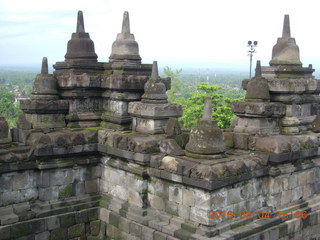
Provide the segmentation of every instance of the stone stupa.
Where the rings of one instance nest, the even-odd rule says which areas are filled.
[[[118,34],[116,39],[112,46],[112,52],[109,58],[111,63],[112,62],[124,62],[137,63],[141,63],[141,58],[139,54],[139,48],[138,44],[135,40],[134,34],[130,33],[130,27],[129,14],[126,10],[123,15],[122,29],[121,33]]]

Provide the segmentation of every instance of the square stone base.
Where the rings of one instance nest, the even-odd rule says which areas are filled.
[[[152,119],[144,119],[136,117],[133,117],[132,126],[132,130],[138,132],[152,134],[160,134],[164,133],[164,129],[166,124],[167,124],[168,119],[156,119],[158,120]]]

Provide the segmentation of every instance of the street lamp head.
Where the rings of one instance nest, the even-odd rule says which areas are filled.
[[[257,46],[258,42],[259,41],[254,41],[254,45]]]
[[[252,43],[252,41],[248,41],[248,45],[251,45]]]

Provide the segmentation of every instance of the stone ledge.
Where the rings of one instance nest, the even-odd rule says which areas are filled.
[[[265,102],[234,102],[232,106],[234,112],[237,116],[258,117],[281,117],[285,115],[286,113],[286,107],[285,105],[281,103]]]
[[[60,113],[67,113],[69,109],[69,104],[67,101],[63,100],[34,100],[29,99],[25,100],[21,100],[20,103],[20,107],[25,113],[38,114],[42,114],[55,113],[53,114]]]
[[[142,118],[159,119],[165,119],[171,117],[178,117],[182,116],[182,108],[180,105],[171,103],[166,103],[160,104],[152,103],[134,102],[130,102],[129,104],[128,113],[134,116]]]
[[[135,162],[140,164],[143,165],[149,165],[151,157],[151,155],[149,154],[137,153],[129,151],[119,149],[104,145],[98,144],[98,151],[101,153],[106,154],[110,154],[110,155],[126,159],[135,161]]]
[[[266,166],[267,162],[264,158],[260,158],[259,155],[244,155],[239,158],[241,159],[236,159],[236,156],[231,156],[225,159],[213,160],[201,160],[195,161],[186,157],[170,157],[170,160],[163,162],[161,161],[167,157],[159,158],[156,160],[160,162],[160,169],[152,168],[148,168],[148,175],[178,183],[183,183],[192,186],[209,190],[213,190],[242,181],[257,177],[260,177],[268,174],[268,166]]]

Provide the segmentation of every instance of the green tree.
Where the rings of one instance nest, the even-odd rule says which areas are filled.
[[[171,78],[171,88],[168,92],[167,90],[168,101],[178,103],[180,99],[181,101],[182,95],[182,82],[180,76],[182,69],[176,70],[174,71],[170,69],[172,68],[166,67],[165,67],[163,71],[166,76]]]
[[[183,116],[179,120],[183,128],[191,128],[195,126],[198,120],[202,117],[205,97],[210,96],[212,99],[213,113],[213,117],[217,122],[218,126],[222,128],[226,128],[230,127],[231,121],[235,116],[232,110],[232,102],[243,99],[243,91],[223,87],[218,84],[210,84],[206,82],[200,82],[195,88],[192,80],[197,76],[188,74],[181,81],[182,75],[182,69],[174,71],[168,67],[164,68],[164,73],[166,76],[171,78],[171,89],[167,93],[169,102],[176,103],[182,105],[183,111]]]
[[[14,94],[9,92],[4,88],[2,87],[0,90],[0,116],[1,116],[5,117],[10,127],[12,127],[16,126],[19,114],[21,113],[21,111],[19,107],[19,103],[15,103],[15,96]]]

